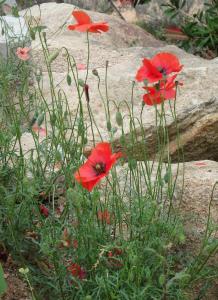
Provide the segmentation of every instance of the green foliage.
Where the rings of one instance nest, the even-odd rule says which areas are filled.
[[[4,294],[5,293],[7,289],[7,285],[5,280],[4,275],[3,269],[1,263],[0,264],[0,296]]]
[[[187,50],[194,49],[195,52],[199,52],[209,50],[213,51],[217,56],[218,52],[218,4],[217,0],[211,1],[204,4],[204,9],[199,11],[192,16],[187,15],[184,10],[186,4],[186,0],[170,0],[168,4],[163,4],[162,7],[164,7],[165,14],[172,20],[179,21],[180,27],[184,33],[189,39],[181,42],[181,46]]]

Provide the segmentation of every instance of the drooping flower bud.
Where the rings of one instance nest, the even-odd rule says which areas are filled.
[[[67,77],[67,84],[70,86],[72,82],[71,76],[68,74]]]
[[[97,69],[93,69],[92,71],[93,75],[99,77],[99,75]]]
[[[87,103],[91,102],[90,101],[89,92],[89,87],[86,83],[84,86],[84,90]]]
[[[56,51],[49,55],[48,59],[48,63],[51,64],[58,56],[60,52],[58,49],[57,51]]]
[[[118,111],[116,113],[116,121],[118,125],[118,126],[122,126],[123,122],[122,114]]]
[[[78,79],[78,85],[82,87],[84,87],[85,84],[83,80],[82,79]]]

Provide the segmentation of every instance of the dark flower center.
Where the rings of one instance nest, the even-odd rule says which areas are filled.
[[[155,84],[154,85],[155,88],[158,92],[160,89],[160,83],[159,82]]]
[[[97,163],[94,167],[94,169],[97,175],[99,175],[105,173],[106,169],[106,167],[105,163]]]
[[[167,75],[167,71],[166,68],[161,67],[157,68],[159,69],[159,72],[165,76]]]

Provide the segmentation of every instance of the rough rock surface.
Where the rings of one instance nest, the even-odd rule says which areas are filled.
[[[183,146],[185,154],[185,160],[206,159],[218,160],[218,138],[217,134],[218,126],[218,101],[216,97],[218,93],[217,79],[218,73],[218,60],[216,59],[210,61],[188,54],[175,46],[164,46],[158,41],[138,28],[126,24],[119,19],[102,14],[89,12],[93,20],[103,20],[108,22],[111,28],[110,32],[100,35],[90,35],[90,58],[88,82],[90,93],[90,106],[103,138],[107,140],[109,136],[106,127],[105,115],[101,98],[97,88],[99,82],[90,70],[97,69],[102,81],[100,87],[104,98],[106,99],[104,78],[106,61],[109,62],[107,82],[108,86],[108,99],[110,100],[112,124],[116,126],[115,115],[117,109],[113,106],[112,101],[119,105],[121,113],[127,113],[127,108],[124,101],[131,105],[131,92],[135,74],[141,63],[142,57],[150,57],[161,51],[171,52],[177,55],[184,66],[179,78],[184,84],[179,90],[176,103],[178,120],[178,125],[180,132],[180,142]],[[62,24],[69,19],[70,13],[74,7],[68,4],[49,3],[41,5],[41,24],[48,27],[47,31],[48,43],[51,52],[55,51],[63,46],[68,48],[70,54],[74,55],[76,62],[86,64],[87,56],[87,47],[86,34],[68,31],[64,28],[60,29]],[[142,116],[144,131],[143,138],[142,133],[138,130],[138,139],[133,148],[135,157],[140,160],[142,153],[140,146],[144,147],[141,141],[146,137],[149,157],[153,157],[156,152],[155,109],[145,105]],[[68,99],[72,114],[75,112],[77,103],[76,89],[72,86],[68,86],[66,81],[67,69],[66,59],[63,49],[52,65],[54,81],[57,85],[57,89],[63,89]],[[42,68],[44,76],[44,95],[49,100],[50,96],[49,82],[41,49],[38,39],[33,44],[33,56],[36,63]],[[167,119],[170,136],[170,151],[175,162],[177,159],[177,143],[175,123],[170,113],[170,107],[166,102]],[[143,90],[140,84],[135,84],[133,103],[135,115],[139,116],[141,111]],[[122,131],[118,128],[114,136],[115,146],[120,149],[119,139]],[[129,125],[128,118],[124,119],[124,131],[128,139]],[[39,10],[35,5],[31,10],[33,17],[39,17]],[[135,39],[137,47],[130,47],[127,42]],[[81,70],[78,77],[84,79],[86,75],[86,70]],[[85,116],[88,120],[88,114],[85,108]]]
[[[186,227],[187,231],[190,235],[194,233],[195,237],[201,238],[204,232],[209,210],[209,205],[211,200],[211,207],[210,216],[216,225],[218,221],[218,162],[207,160],[200,161],[193,161],[177,164],[172,164],[171,169],[173,181],[176,180],[175,190],[173,204],[176,209],[179,209],[189,225],[191,221],[192,226]],[[129,168],[125,165],[118,168],[118,179],[120,183],[121,191],[122,193],[125,186],[125,190],[126,196],[130,190],[135,188],[133,186],[124,185],[128,182],[129,174]],[[153,164],[153,170],[151,173],[151,178],[152,184],[155,184],[158,165],[149,160],[148,165],[150,169]],[[166,173],[166,165],[163,165],[161,175],[162,179]],[[141,176],[142,184],[146,193],[146,182],[144,182],[144,176]],[[215,184],[216,184],[212,195],[212,191]]]
[[[93,10],[101,12],[105,12],[112,8],[108,0],[82,0],[84,1],[78,0],[64,0],[65,4],[66,3],[72,4],[83,9]]]
[[[71,14],[76,7],[69,4],[59,4],[52,2],[54,3],[45,3],[40,5],[40,8],[36,5],[29,9],[21,11],[20,14],[24,16],[28,19],[34,19],[41,24],[47,26],[47,38],[52,48],[56,48],[67,47],[74,54],[79,51],[82,57],[86,53],[87,47],[86,34],[82,34],[78,32],[71,32],[66,29],[66,23],[69,24],[75,22]],[[101,35],[97,34],[92,35],[90,40],[92,49],[94,48],[93,52],[98,48],[102,49],[108,47],[112,49],[120,47],[143,46],[151,45],[150,46],[158,47],[164,44],[163,42],[156,40],[153,36],[137,26],[131,25],[123,21],[119,18],[104,14],[89,11],[88,13],[93,20],[98,22],[103,21],[110,23],[110,32]],[[36,46],[38,41],[33,44],[34,49],[41,48]],[[41,12],[41,19],[40,16],[40,10]]]
[[[147,23],[156,24],[169,22],[169,20],[165,14],[164,9],[164,8],[160,6],[163,4],[169,3],[169,1],[163,0],[151,0],[153,1],[148,1],[147,3],[140,5],[138,5],[134,8],[130,7],[132,6],[121,7],[121,12],[125,19],[131,22],[144,21]],[[200,10],[204,7],[204,3],[208,2],[210,1],[198,0],[188,0],[190,1],[186,1],[185,6],[184,4],[183,10],[186,14],[191,16],[192,15]]]
[[[161,0],[153,0],[148,2],[148,3],[143,5],[139,5],[136,9],[137,14],[144,18],[147,21],[153,21],[153,23],[155,19],[161,21],[165,20],[167,19],[164,13],[164,9],[160,5],[165,4],[169,1]],[[187,14],[192,15],[198,12],[198,10],[202,9],[205,1],[201,0],[192,0],[190,1],[186,1],[185,5],[183,9]]]

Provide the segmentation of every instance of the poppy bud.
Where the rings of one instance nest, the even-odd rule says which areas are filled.
[[[38,113],[37,110],[34,114],[34,115],[30,122],[30,127],[32,127],[35,123],[38,117]]]
[[[42,71],[41,70],[37,70],[36,74],[35,72],[36,81],[39,83],[42,77]]]
[[[59,50],[58,50],[54,52],[50,55],[49,55],[48,59],[48,63],[51,64],[58,56],[60,52]]]
[[[89,104],[90,101],[89,92],[89,87],[86,83],[84,86],[84,89],[86,100]]]
[[[99,77],[99,75],[97,69],[93,69],[92,71],[93,75]]]
[[[43,112],[42,115],[41,113],[37,119],[37,123],[39,127],[40,127],[44,120],[45,115]]]
[[[167,170],[164,176],[164,178],[163,178],[165,183],[168,183],[170,179],[170,170]]]
[[[32,40],[35,40],[35,33],[33,29],[30,29],[30,36]]]
[[[82,79],[78,79],[78,85],[82,87],[84,87],[85,84],[83,80]]]
[[[67,84],[70,86],[72,82],[71,76],[68,74],[67,77]]]
[[[110,132],[112,128],[111,123],[110,121],[107,121],[107,130]]]
[[[122,126],[123,125],[123,121],[122,114],[118,111],[117,110],[116,117],[116,121],[118,125],[118,126]]]
[[[40,213],[46,217],[46,219],[49,215],[49,210],[45,205],[41,204],[40,207]]]

